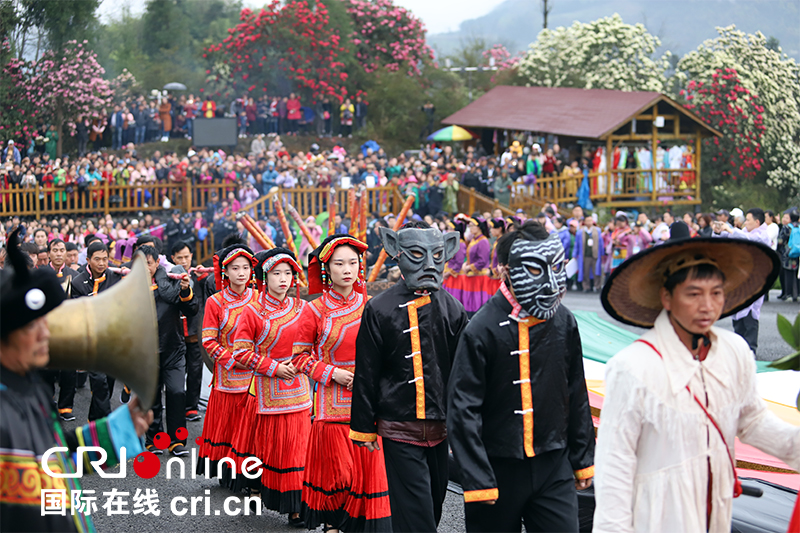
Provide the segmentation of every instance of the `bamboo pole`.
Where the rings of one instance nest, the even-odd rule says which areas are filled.
[[[398,231],[402,225],[404,219],[414,202],[416,198],[414,194],[410,194],[407,198],[401,210],[396,219],[395,227],[393,229],[394,231]],[[377,278],[379,272],[385,261],[388,256],[385,249],[382,249],[376,262],[374,265],[367,281],[370,282],[374,282]]]
[[[368,192],[365,185],[360,185],[361,191],[360,216],[360,221],[359,226],[360,234],[359,239],[366,243],[367,241],[367,222],[368,200]]]
[[[358,231],[359,233],[358,225],[359,221],[358,212],[360,196],[356,192],[354,188],[348,189],[348,195],[349,215],[350,223],[349,234],[354,237],[358,238]]]
[[[300,261],[299,252],[294,240],[280,200],[276,194],[273,198],[273,203],[283,232],[286,240],[287,246],[294,254],[299,263]],[[302,271],[298,273],[301,286],[307,286],[307,281],[304,272]]]
[[[259,244],[266,250],[275,248],[275,244],[271,239],[257,224],[248,213],[239,213],[239,219],[243,225]]]
[[[333,235],[336,231],[335,225],[336,205],[336,192],[334,187],[330,187],[329,194],[328,210],[329,216],[329,223],[328,236]]]
[[[287,204],[287,209],[289,214],[298,225],[301,231],[309,243],[312,249],[316,249],[319,245],[316,239],[314,239],[306,225],[295,208],[291,204]]]

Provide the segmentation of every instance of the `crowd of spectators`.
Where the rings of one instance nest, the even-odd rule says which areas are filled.
[[[295,93],[282,97],[265,95],[255,98],[245,95],[226,103],[209,97],[197,98],[194,94],[180,95],[166,91],[118,99],[111,108],[103,110],[98,118],[77,117],[75,121],[78,158],[89,152],[103,149],[120,150],[131,144],[135,146],[148,142],[167,141],[171,138],[192,138],[195,119],[230,117],[236,118],[240,138],[261,134],[270,136],[281,135],[315,135],[319,137],[351,137],[354,131],[365,130],[369,104],[359,95],[352,101],[348,98],[340,104],[333,102],[327,97],[312,105],[305,105]],[[54,125],[41,122],[35,125],[35,132],[25,146],[17,144],[15,150],[15,162],[20,163],[22,157],[47,154],[52,161],[56,159],[59,134]]]
[[[570,173],[577,184],[587,163],[586,157],[571,160],[557,145],[543,153],[537,144],[523,147],[516,140],[499,156],[484,154],[480,144],[456,154],[450,145],[435,145],[390,156],[371,140],[349,154],[340,143],[325,151],[313,142],[307,151],[288,152],[279,134],[265,135],[259,130],[300,131],[300,124],[289,122],[295,118],[259,121],[258,103],[254,122],[247,117],[247,133],[255,132],[248,153],[226,153],[221,150],[191,149],[185,154],[156,151],[152,157],[139,157],[134,143],[127,143],[119,156],[99,149],[77,157],[54,158],[48,150],[23,153],[12,142],[2,151],[4,166],[0,168],[0,186],[42,187],[38,200],[45,211],[56,201],[73,205],[81,194],[86,204],[99,208],[87,222],[63,220],[50,221],[48,234],[65,234],[67,243],[79,232],[92,231],[91,223],[123,236],[158,227],[173,209],[171,197],[160,192],[158,184],[181,183],[230,185],[204,198],[205,209],[184,221],[195,239],[206,234],[200,230],[213,224],[215,237],[237,230],[231,215],[277,188],[346,188],[363,184],[367,187],[390,186],[415,195],[414,214],[441,224],[458,211],[458,190],[468,186],[508,207],[513,195],[524,191],[542,176]],[[602,230],[604,247],[600,264],[601,282],[623,258],[666,239],[674,216],[668,211],[650,220],[645,213],[619,213],[610,221],[600,221],[594,215],[591,225]],[[781,279],[786,288],[782,297],[798,298],[795,286],[798,258],[787,256],[788,241],[797,213],[791,209],[779,215],[765,211],[765,224],[770,234],[770,245],[782,255],[786,271],[796,272]],[[165,216],[112,217],[97,225],[103,203],[104,184],[138,186],[134,209],[160,207]],[[716,222],[726,222],[741,229],[747,216],[737,209],[712,213],[682,212],[681,217],[693,235],[710,236]],[[581,215],[564,219],[555,207],[547,207],[539,215],[552,231],[573,235],[586,228],[586,218]],[[247,114],[254,102],[245,99],[233,106],[242,105],[240,112]],[[121,199],[112,194],[106,201],[113,205]],[[214,105],[198,111],[220,113]],[[488,220],[497,218],[496,214],[484,214]],[[275,229],[275,225],[264,219],[262,223]],[[178,108],[193,98],[178,101]],[[258,102],[270,103],[266,96]],[[566,235],[561,242],[571,242]]]
[[[472,146],[458,159],[450,147],[430,146],[423,150],[406,151],[390,158],[376,142],[368,141],[354,154],[349,154],[339,143],[330,150],[323,150],[314,142],[307,151],[288,153],[279,134],[270,138],[258,133],[252,140],[249,153],[227,153],[221,150],[193,149],[181,155],[168,151],[155,151],[152,157],[139,157],[134,143],[126,145],[119,156],[107,151],[93,151],[77,157],[52,158],[50,153],[25,155],[15,159],[14,145],[9,145],[4,155],[5,165],[0,168],[0,187],[7,188],[12,185],[27,187],[41,186],[40,202],[43,209],[51,209],[54,202],[66,202],[73,206],[81,194],[95,206],[101,205],[103,198],[102,184],[138,186],[190,182],[196,185],[216,183],[230,185],[235,201],[247,205],[275,187],[349,187],[364,183],[367,187],[384,186],[400,187],[417,195],[416,210],[422,214],[455,211],[459,186],[473,187],[489,196],[495,196],[504,205],[509,205],[513,183],[521,178],[523,170],[510,171],[499,164],[496,158],[475,157]],[[155,199],[149,189],[136,195],[136,207],[159,205],[167,209],[171,207],[171,198],[160,195]],[[122,199],[113,197],[107,199],[112,205]]]

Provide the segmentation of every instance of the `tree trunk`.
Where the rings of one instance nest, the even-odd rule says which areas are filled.
[[[550,4],[549,0],[542,0],[543,25],[543,28],[546,29],[548,28],[548,17],[549,13],[552,9],[552,4]]]
[[[41,46],[42,40],[42,36],[40,31],[37,38],[36,52],[34,57],[34,61],[38,61],[39,59],[39,54]]]

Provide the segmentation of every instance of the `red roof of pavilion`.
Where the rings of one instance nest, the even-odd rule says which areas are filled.
[[[497,86],[472,103],[443,120],[443,124],[456,124],[463,127],[482,128],[492,128],[538,132],[593,139],[601,138],[613,132],[639,114],[648,110],[660,101],[665,101],[711,132],[720,135],[717,131],[704,123],[695,115],[676,102],[657,92],[627,92],[614,90],[538,87]]]

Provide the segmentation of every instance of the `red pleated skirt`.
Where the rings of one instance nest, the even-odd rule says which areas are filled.
[[[256,397],[249,394],[243,411],[243,416],[233,437],[232,450],[237,466],[237,476],[231,482],[231,487],[236,493],[246,486],[260,491],[262,503],[268,508],[283,513],[296,513],[301,511],[301,496],[308,441],[311,428],[310,409],[292,413],[268,415],[256,413]],[[252,456],[261,460],[262,475],[260,480],[251,480],[242,475],[242,464],[246,458]]]
[[[206,457],[210,458],[211,470],[207,475],[213,478],[217,473],[217,462],[224,457],[234,458],[231,445],[234,433],[242,416],[241,405],[247,392],[235,393],[221,392],[214,388],[210,392],[198,454],[199,459],[197,470],[198,474],[204,474]],[[229,469],[226,463],[225,468]]]
[[[383,450],[372,452],[353,443],[349,438],[349,424],[314,421],[311,429],[302,494],[302,516],[308,529],[313,529],[325,523],[346,532],[360,531],[373,532],[391,531],[391,513]]]

